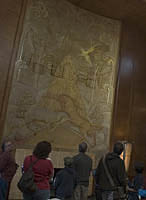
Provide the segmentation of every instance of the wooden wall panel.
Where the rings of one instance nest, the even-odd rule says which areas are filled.
[[[142,30],[138,30],[135,24],[130,24],[123,21],[122,29],[120,54],[119,69],[115,99],[115,104],[113,118],[113,125],[111,135],[111,145],[118,140],[126,140],[133,143],[132,161],[130,167],[130,173],[133,174],[133,166],[134,162],[138,161],[142,161],[146,163],[146,147],[145,143],[146,139],[146,126],[145,122],[146,116],[146,72],[146,36]]]
[[[111,1],[103,0],[67,0],[70,2],[82,8],[90,11],[99,15],[109,17],[114,19],[127,20],[133,21],[135,23],[146,31],[146,1],[144,0],[109,0]]]
[[[16,54],[17,52],[20,35],[23,22],[23,19],[25,11],[27,0],[6,0],[1,2],[0,11],[0,130],[1,128],[0,138],[1,138],[3,130],[4,122],[6,113],[9,94],[10,91],[13,72],[15,61]]]

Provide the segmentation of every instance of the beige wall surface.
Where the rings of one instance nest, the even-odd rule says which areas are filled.
[[[15,140],[17,148],[32,148],[39,140],[47,140],[51,142],[54,148],[76,149],[78,144],[82,141],[87,141],[90,151],[95,152],[99,155],[108,149],[109,140],[115,82],[117,67],[117,60],[119,48],[120,28],[120,22],[99,16],[78,8],[63,0],[30,0],[27,9],[24,26],[15,67],[12,87],[5,126],[4,137],[8,137]]]

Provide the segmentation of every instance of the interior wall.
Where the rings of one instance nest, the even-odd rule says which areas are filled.
[[[145,133],[146,128],[145,123],[146,108],[145,104],[146,100],[146,94],[145,73],[146,69],[145,64],[145,59],[146,41],[143,31],[137,29],[137,25],[133,25],[129,23],[124,22],[122,25],[121,46],[120,50],[119,73],[117,81],[117,86],[115,98],[115,102],[113,120],[113,125],[111,131],[111,144],[118,140],[127,140],[133,143],[133,151],[132,155],[131,170],[132,168],[132,163],[136,160],[141,160],[145,161],[146,153],[145,138],[146,138]],[[0,137],[2,136],[6,113],[9,94],[11,87],[11,83],[13,75],[14,65],[19,39],[21,32],[21,27],[24,15],[26,3],[26,0],[6,0],[1,2],[0,13],[0,81],[0,123],[1,133]]]
[[[77,149],[77,145],[83,141],[87,142],[90,150],[95,152],[99,155],[108,149],[109,145],[109,140],[113,102],[113,96],[115,88],[115,80],[117,68],[117,61],[119,49],[120,27],[120,22],[115,20],[99,16],[74,6],[66,1],[54,0],[30,0],[24,22],[24,26],[15,67],[15,72],[13,78],[12,90],[10,96],[6,122],[4,136],[13,139],[20,148],[31,148],[42,139],[51,141],[53,148]]]
[[[6,1],[1,1],[0,12],[0,131],[1,129],[0,135],[0,139],[2,136],[5,119],[7,108],[9,94],[11,86],[12,77],[14,68],[14,64],[16,57],[16,52],[17,52],[21,29],[21,22],[23,18],[25,9],[26,1],[27,0],[4,0]]]
[[[146,147],[145,143],[146,139],[146,126],[145,122],[146,116],[146,80],[145,76],[146,72],[146,37],[142,30],[138,29],[138,26],[135,24],[123,22],[122,27],[121,41],[120,56],[119,65],[119,69],[115,99],[114,113],[113,118],[113,125],[111,135],[111,146],[116,140],[128,141],[132,143],[132,158],[129,171],[132,176],[133,173],[133,166],[136,161],[143,161],[146,165]]]

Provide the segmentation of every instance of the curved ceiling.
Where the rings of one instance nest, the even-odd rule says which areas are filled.
[[[77,6],[95,13],[100,15],[116,19],[124,20],[133,22],[137,25],[139,26],[146,31],[146,0],[67,0],[70,2],[76,5]]]

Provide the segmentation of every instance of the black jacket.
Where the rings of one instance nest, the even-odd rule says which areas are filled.
[[[86,186],[90,185],[89,184],[89,179],[90,173],[92,169],[92,160],[89,156],[84,153],[79,153],[79,154],[73,157],[73,167],[75,170],[77,174],[78,182],[78,184]]]
[[[55,181],[55,187],[56,197],[60,198],[61,199],[68,198],[66,197],[71,197],[73,194],[73,192],[77,183],[77,176],[75,170],[72,168],[65,167],[65,168],[59,171],[56,176]]]
[[[117,154],[113,153],[108,153],[105,158],[105,162],[111,175],[116,186],[123,186],[125,189],[126,185],[126,175],[124,162]],[[96,178],[96,183],[98,184],[101,189],[101,190],[105,190],[110,191],[115,190],[115,187],[111,186],[111,185],[104,169],[102,158],[99,162],[98,167],[97,167],[95,176]]]

